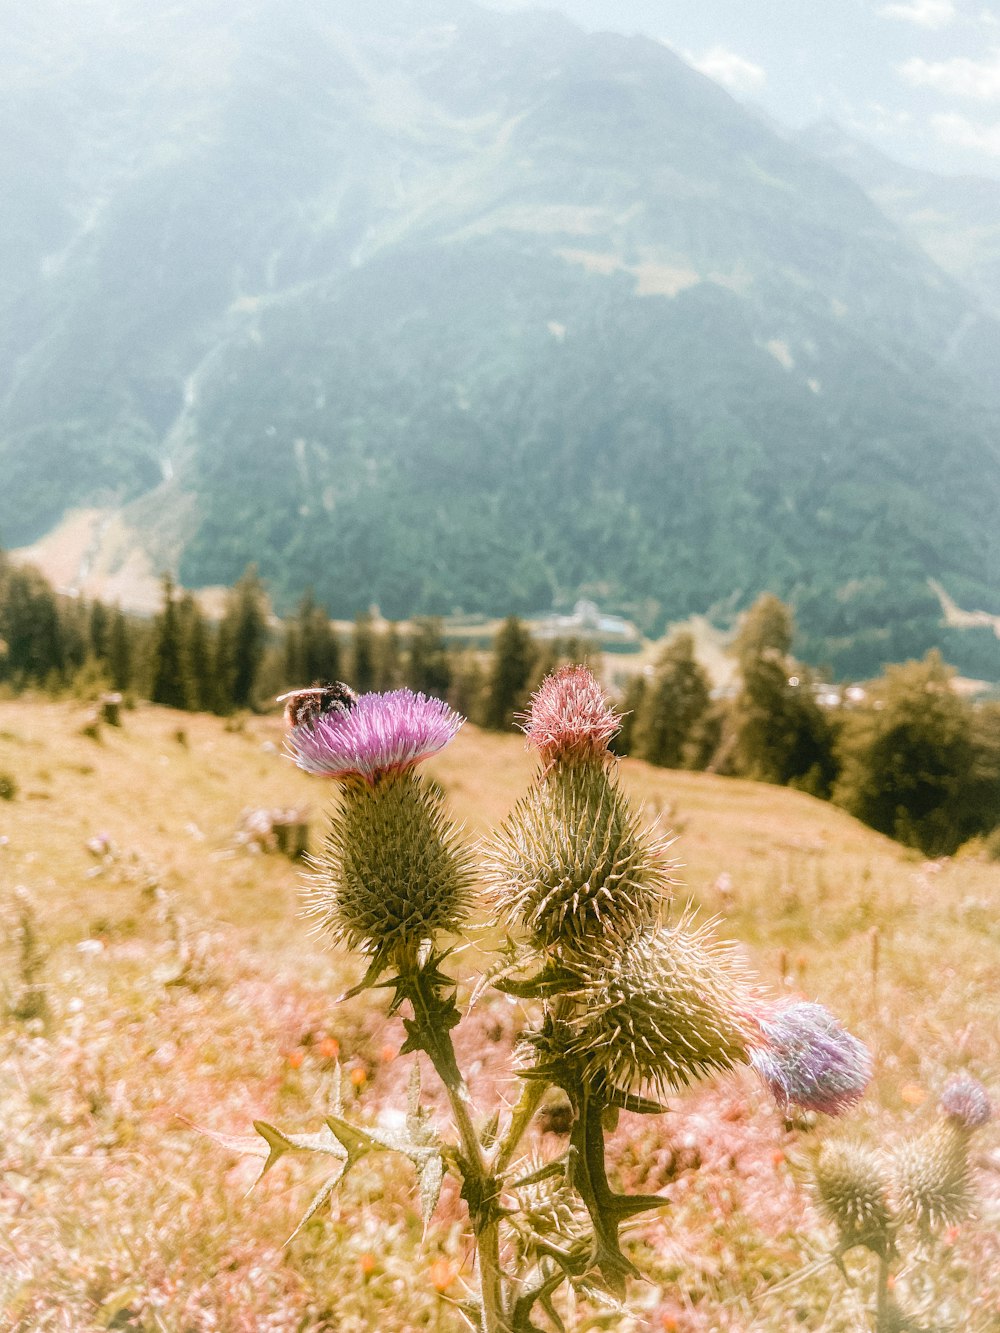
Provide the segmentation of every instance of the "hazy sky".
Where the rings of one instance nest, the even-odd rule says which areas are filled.
[[[938,171],[1000,175],[1000,0],[761,0],[545,0],[541,5],[532,0],[531,7],[557,9],[587,28],[646,33],[660,39],[742,99],[752,101],[786,124],[801,126],[827,115],[897,159]],[[498,8],[526,8],[530,0],[485,0]]]

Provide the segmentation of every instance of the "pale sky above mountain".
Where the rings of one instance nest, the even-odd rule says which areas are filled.
[[[498,8],[538,7],[558,10],[588,29],[640,32],[661,40],[740,99],[756,104],[782,123],[798,128],[821,118],[833,118],[850,132],[907,164],[944,172],[1000,176],[1000,0],[708,0],[524,0],[486,0]]]

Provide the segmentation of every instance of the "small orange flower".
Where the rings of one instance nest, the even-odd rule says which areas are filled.
[[[359,1066],[351,1070],[350,1075],[350,1080],[353,1086],[359,1090],[365,1085],[368,1080],[368,1075],[363,1067]]]
[[[319,1040],[316,1046],[317,1053],[321,1058],[329,1060],[335,1060],[339,1054],[339,1043],[335,1037],[326,1036]]]
[[[303,1063],[304,1057],[304,1053],[300,1048],[287,1053],[287,1060],[288,1064],[291,1069],[299,1069]]]
[[[887,1277],[886,1282],[886,1289],[890,1292],[894,1291],[896,1284],[896,1276],[890,1273]]]
[[[943,1238],[944,1244],[948,1246],[953,1246],[957,1240],[960,1233],[960,1229],[957,1225],[952,1225],[945,1230]]]
[[[380,1060],[386,1064],[392,1062],[396,1057],[398,1053],[397,1049],[391,1044],[382,1045],[380,1052]]]
[[[775,1148],[772,1152],[772,1162],[775,1167],[780,1166],[785,1160],[785,1153],[783,1149],[779,1148]]]
[[[661,1317],[661,1327],[665,1333],[678,1333],[679,1325],[677,1318],[671,1314],[663,1314]]]
[[[442,1256],[435,1259],[431,1264],[429,1270],[430,1282],[439,1293],[444,1293],[455,1279],[455,1271],[450,1261]]]
[[[919,1106],[927,1099],[927,1094],[925,1090],[917,1084],[910,1083],[904,1085],[900,1090],[900,1097],[902,1101],[908,1105],[915,1106]]]
[[[377,1266],[375,1256],[369,1252],[364,1252],[359,1259],[359,1266],[363,1277],[367,1279],[373,1274]]]

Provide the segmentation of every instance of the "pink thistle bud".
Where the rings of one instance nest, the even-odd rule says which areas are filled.
[[[549,675],[532,698],[531,705],[525,717],[524,729],[529,743],[538,749],[545,763],[603,760],[608,752],[608,744],[619,729],[619,718],[608,704],[601,686],[587,668],[582,666],[564,666]]]
[[[787,1110],[791,1105],[838,1116],[861,1098],[872,1076],[872,1058],[866,1047],[843,1028],[839,1021],[823,1005],[800,1001],[792,1001],[775,1006],[756,1018],[764,1041],[750,1051],[750,1062],[781,1108]]]
[[[297,766],[310,773],[343,779],[358,777],[373,785],[383,775],[404,771],[438,751],[454,738],[464,719],[442,701],[403,689],[385,693],[362,694],[348,707],[340,706],[315,714],[307,713],[290,731],[286,744]]]
[[[939,1108],[943,1114],[962,1128],[971,1131],[988,1123],[992,1117],[992,1108],[988,1094],[980,1082],[967,1074],[960,1074],[949,1080],[939,1100]]]

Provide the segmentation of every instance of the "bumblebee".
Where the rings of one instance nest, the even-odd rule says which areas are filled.
[[[276,701],[285,703],[285,722],[292,728],[311,724],[327,714],[338,712],[346,713],[356,704],[358,695],[344,682],[328,683],[318,683],[314,686],[288,692],[278,697]]]

